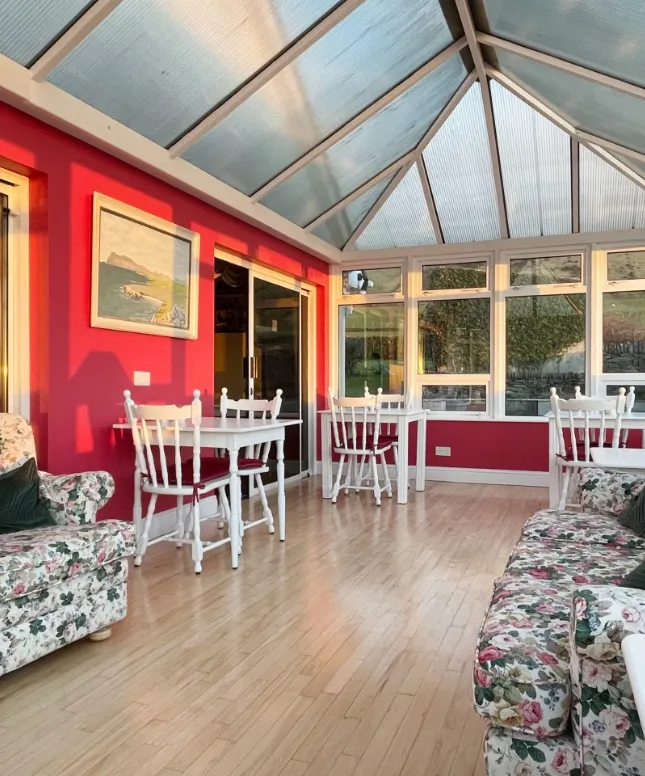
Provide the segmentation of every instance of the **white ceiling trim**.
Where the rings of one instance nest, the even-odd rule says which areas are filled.
[[[253,95],[323,36],[360,6],[366,0],[346,0],[298,39],[217,107],[169,148],[172,158],[177,157],[184,153],[187,149]]]
[[[252,202],[247,196],[181,159],[173,159],[167,150],[51,84],[33,80],[28,70],[5,56],[0,55],[0,99],[158,178],[188,193],[329,263],[340,263],[339,250],[260,204]]]

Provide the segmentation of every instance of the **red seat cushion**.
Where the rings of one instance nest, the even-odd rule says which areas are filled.
[[[266,468],[267,464],[265,464],[262,460],[258,459],[251,458],[247,458],[240,457],[238,460],[238,470],[245,470],[261,468]]]
[[[223,479],[229,476],[229,462],[227,458],[217,457],[212,458],[205,458],[201,460],[200,473],[200,480],[198,486],[202,487],[216,479]],[[183,462],[181,466],[181,475],[182,487],[193,485],[193,464],[192,459]],[[169,486],[177,486],[176,466],[168,466],[168,476]],[[157,482],[162,485],[163,481],[161,471],[157,471]]]

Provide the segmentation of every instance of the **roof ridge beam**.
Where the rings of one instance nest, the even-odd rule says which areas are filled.
[[[60,37],[39,56],[29,69],[32,78],[39,82],[44,80],[66,56],[84,40],[123,0],[96,0],[85,12],[80,15]]]
[[[509,238],[509,233],[500,162],[490,91],[487,78],[486,67],[468,3],[468,0],[455,0],[457,8],[481,86],[485,119],[496,194],[500,232],[501,238]]]
[[[310,232],[327,220],[337,212],[368,191],[374,186],[388,176],[398,171],[407,164],[415,162],[416,156],[416,150],[409,152],[371,178],[320,215],[304,227],[306,232]]]
[[[424,196],[424,200],[427,208],[429,217],[434,231],[437,245],[445,242],[433,195],[431,189],[428,170],[423,156],[419,156],[416,161],[417,168]]]
[[[283,70],[329,31],[348,16],[366,0],[343,0],[333,10],[315,24],[310,29],[289,45],[271,61],[209,112],[206,116],[175,142],[168,149],[172,158],[179,156],[204,135],[229,115],[245,101],[251,97],[275,76]]]
[[[532,48],[511,42],[489,34],[477,32],[477,40],[480,45],[486,45],[514,53],[525,58],[572,74],[593,82],[622,92],[640,99],[645,99],[645,88],[630,83],[612,76],[605,75],[590,69],[567,61],[558,57],[540,52]]]
[[[466,39],[462,38],[452,44],[419,68],[397,85],[383,95],[342,126],[251,195],[251,199],[256,202],[262,199],[272,190],[322,154],[408,90],[464,48],[467,44]]]

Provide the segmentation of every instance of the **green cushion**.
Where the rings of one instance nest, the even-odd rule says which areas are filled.
[[[641,537],[645,537],[645,490],[642,490],[629,504],[623,512],[618,517],[618,522],[622,525],[631,529]]]
[[[0,533],[4,534],[56,524],[49,512],[46,505],[39,497],[39,480],[37,467],[35,459],[31,458],[21,466],[0,475]]]
[[[645,561],[644,561],[624,577],[620,583],[620,586],[645,590]]]

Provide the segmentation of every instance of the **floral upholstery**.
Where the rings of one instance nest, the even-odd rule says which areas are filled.
[[[4,473],[20,466],[29,459],[36,456],[33,434],[29,422],[23,417],[16,414],[0,413],[0,474]]]
[[[640,492],[645,486],[645,479],[629,472],[613,472],[592,468],[583,468],[580,472],[578,485],[580,496],[580,504],[583,510],[588,512],[604,514],[616,517],[623,512],[630,500]]]
[[[546,582],[567,582],[572,586],[592,583],[605,584],[618,584],[624,576],[636,567],[645,557],[644,550],[619,549],[609,546],[600,548],[595,545],[589,546],[582,544],[570,542],[524,540],[517,544],[509,559],[504,575],[533,580],[542,580]]]
[[[105,505],[114,493],[114,480],[108,472],[102,471],[95,471],[77,474],[65,475],[52,475],[40,471],[40,498],[45,501],[51,514],[59,525],[76,523],[83,524],[94,522],[98,509]]]
[[[543,776],[547,774],[556,774],[560,776],[581,776],[578,751],[573,736],[567,735],[539,740],[493,726],[488,728],[484,742],[484,754],[488,776]]]
[[[628,633],[645,633],[645,592],[626,588],[600,586],[578,589],[574,595],[575,615],[572,621],[572,643],[575,647],[571,665],[575,715],[579,723],[585,773],[614,774],[621,776],[645,776],[645,740],[620,648],[621,641]]]
[[[54,526],[0,535],[0,602],[20,597],[51,586],[61,581],[92,571],[105,564],[132,554],[134,550],[134,525],[125,522],[109,520],[86,525]]]
[[[523,529],[522,538],[526,540],[544,540],[573,542],[587,544],[609,545],[618,548],[645,550],[645,538],[640,537],[632,531],[620,525],[614,517],[598,514],[590,514],[573,511],[548,509],[539,511],[528,520]]]

